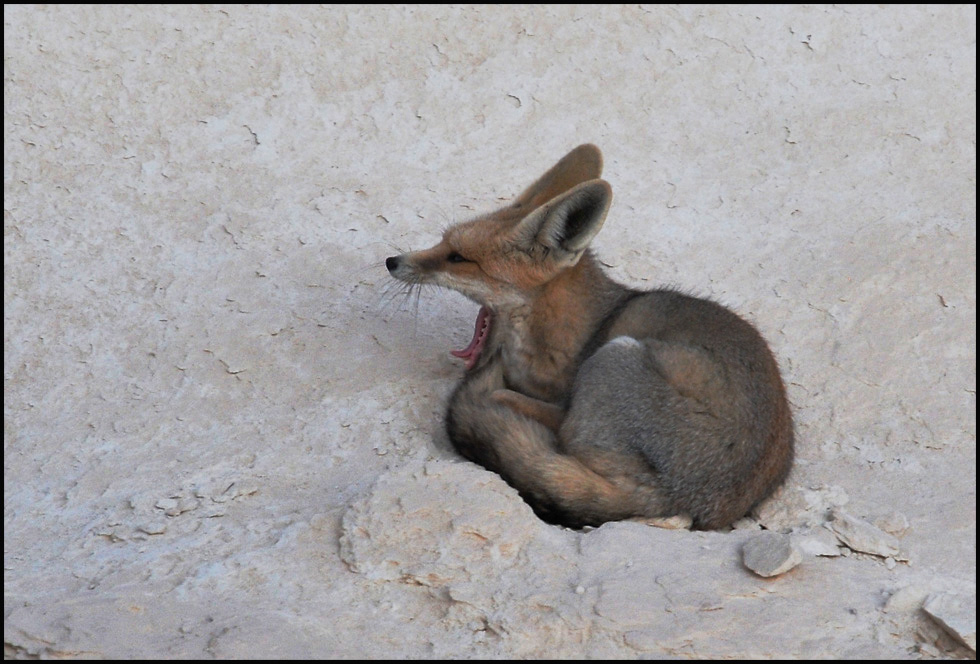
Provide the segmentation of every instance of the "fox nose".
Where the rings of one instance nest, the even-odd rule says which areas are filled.
[[[398,267],[400,262],[398,256],[394,256],[386,259],[385,264],[389,272],[393,273]]]

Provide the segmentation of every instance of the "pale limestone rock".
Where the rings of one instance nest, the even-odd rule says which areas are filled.
[[[900,558],[901,554],[897,538],[883,531],[866,521],[853,516],[839,509],[832,511],[830,520],[827,525],[838,537],[842,542],[852,550],[884,557]]]
[[[839,541],[833,533],[822,527],[815,527],[792,533],[791,537],[798,548],[806,555],[826,557],[836,557],[841,555]]]
[[[929,588],[922,584],[913,584],[897,590],[890,595],[883,609],[887,613],[898,613],[907,612],[917,607],[921,606],[925,599],[929,594]]]
[[[965,595],[946,593],[937,593],[929,596],[922,606],[923,610],[959,642],[976,652],[976,593]]]
[[[393,580],[437,587],[456,582],[475,580],[481,573],[494,574],[514,564],[524,548],[536,538],[545,536],[549,527],[535,517],[528,506],[517,498],[516,492],[496,476],[470,464],[433,461],[422,467],[408,468],[382,477],[368,496],[355,503],[344,516],[340,553],[351,569],[373,580]]]
[[[834,485],[816,485],[812,487],[788,486],[778,491],[754,510],[753,515],[760,524],[770,531],[788,532],[795,528],[820,525],[825,522],[831,510],[846,504],[849,499],[846,492],[842,487]]]

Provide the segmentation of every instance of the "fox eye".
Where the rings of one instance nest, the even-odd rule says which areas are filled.
[[[447,261],[451,263],[455,263],[470,262],[457,252],[451,252],[447,257]]]

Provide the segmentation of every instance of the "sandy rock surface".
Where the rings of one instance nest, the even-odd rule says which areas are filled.
[[[976,130],[975,7],[291,7],[7,6],[4,10],[4,627],[5,656],[176,658],[225,657],[974,657],[976,565]],[[797,421],[798,461],[784,490],[729,532],[693,532],[624,521],[581,532],[544,525],[500,478],[456,456],[441,430],[445,400],[463,370],[446,352],[467,343],[478,307],[456,295],[429,290],[405,295],[383,270],[384,257],[433,243],[444,226],[488,210],[520,191],[569,149],[585,141],[600,145],[616,200],[594,247],[615,278],[635,287],[677,286],[728,304],[758,325],[780,361]],[[774,578],[759,578],[742,565],[742,547],[765,529],[788,535],[803,554],[802,563]],[[842,514],[882,547],[875,556],[838,537]]]

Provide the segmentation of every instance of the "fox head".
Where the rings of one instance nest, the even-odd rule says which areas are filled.
[[[508,206],[490,214],[454,226],[445,231],[441,242],[431,248],[387,258],[386,267],[393,277],[410,284],[432,284],[456,290],[494,313],[528,303],[538,289],[577,264],[602,226],[612,199],[611,186],[600,178],[603,158],[597,146],[586,144],[572,150]]]

